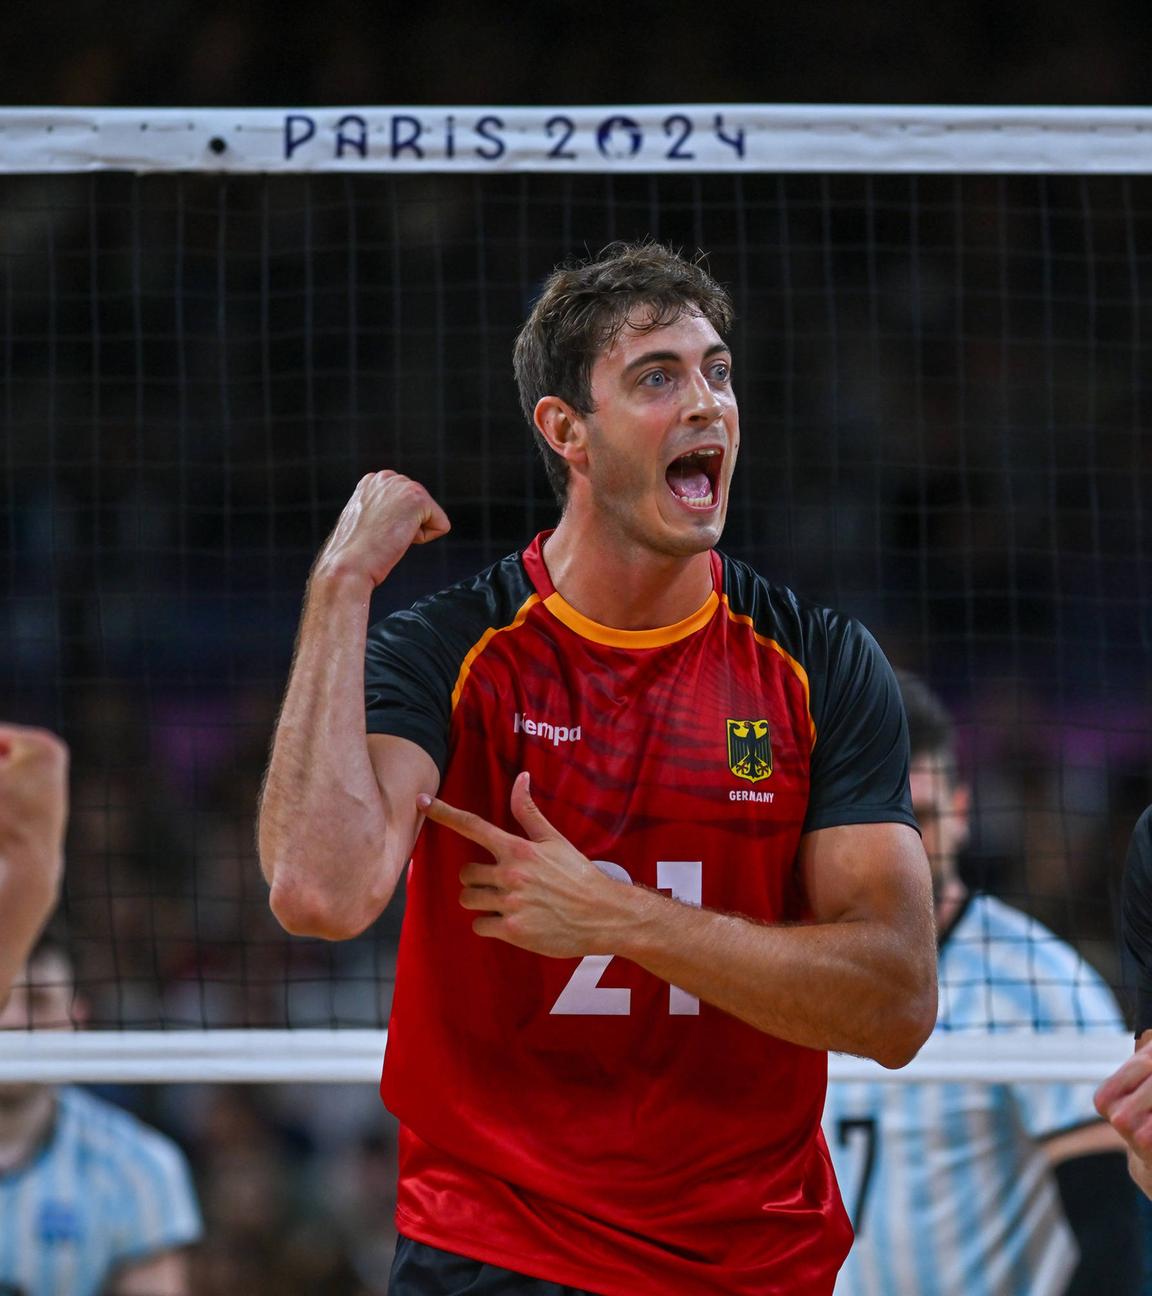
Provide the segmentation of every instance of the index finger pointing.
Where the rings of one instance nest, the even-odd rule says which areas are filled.
[[[418,806],[427,817],[486,849],[496,857],[513,838],[508,833],[473,813],[459,809],[422,793],[417,799]]]

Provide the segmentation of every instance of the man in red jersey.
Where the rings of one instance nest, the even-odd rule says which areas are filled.
[[[708,1296],[829,1292],[852,1237],[819,1129],[829,1050],[851,1051],[897,1067],[911,1059],[935,1023],[935,960],[929,871],[908,801],[906,728],[896,683],[874,640],[852,620],[805,602],[717,552],[740,435],[731,371],[729,297],[699,266],[652,244],[621,246],[551,275],[516,344],[519,392],[563,508],[558,526],[482,574],[367,628],[369,596],[409,548],[446,533],[449,519],[420,485],[388,471],[363,478],[314,566],[264,794],[259,837],[274,912],[289,931],[334,939],[355,936],[378,916],[412,856],[382,1095],[402,1125],[393,1296],[446,1293]]]

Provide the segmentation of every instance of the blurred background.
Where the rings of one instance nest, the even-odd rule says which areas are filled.
[[[621,6],[594,0],[577,6],[553,0],[510,0],[506,3],[361,4],[340,0],[321,5],[261,0],[226,4],[194,0],[125,0],[112,9],[93,0],[62,0],[54,5],[22,5],[0,53],[7,103],[224,106],[236,104],[517,104],[806,102],[1076,104],[1149,102],[1152,88],[1147,52],[1151,18],[1139,0],[1103,0],[1089,7],[1066,0],[942,0],[930,6],[899,0],[878,7],[833,0],[804,5],[736,0],[719,11],[640,3]]]
[[[803,593],[863,617],[895,663],[921,672],[954,707],[978,813],[967,876],[1045,920],[1119,986],[1114,892],[1130,827],[1152,796],[1148,500],[1152,445],[1144,434],[1152,183],[1141,177],[229,177],[101,175],[1,178],[0,715],[59,728],[74,748],[73,814],[64,918],[96,1029],[385,1025],[402,899],[366,935],[339,947],[285,938],[271,917],[252,842],[255,801],[310,561],[361,473],[389,465],[424,481],[453,517],[453,537],[409,558],[376,599],[380,615],[499,557],[555,521],[555,509],[516,404],[510,344],[543,275],[561,258],[645,234],[706,252],[738,301],[737,376],[745,439],[725,548]],[[1134,4],[1019,4],[728,6],[722,14],[546,4],[393,6],[153,3],[29,8],[0,51],[7,103],[126,106],[756,102],[1140,103],[1150,96],[1148,11]],[[210,1230],[198,1258],[201,1289],[222,1295],[382,1292],[390,1248],[395,1133],[370,1086],[122,1088],[113,1095],[178,1138],[192,1157]]]

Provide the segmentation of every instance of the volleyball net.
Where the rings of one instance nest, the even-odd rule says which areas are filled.
[[[63,916],[91,1021],[82,1034],[12,1033],[0,1046],[0,1079],[375,1079],[386,1032],[402,898],[362,938],[334,946],[285,936],[271,917],[252,842],[256,796],[310,562],[361,474],[391,466],[425,483],[454,521],[450,540],[410,554],[375,598],[377,615],[485,566],[555,521],[555,506],[517,406],[510,344],[541,281],[556,262],[620,239],[654,238],[708,255],[711,272],[733,290],[743,441],[724,547],[782,583],[862,618],[896,664],[923,675],[952,710],[975,810],[965,878],[1041,922],[1122,992],[1114,903],[1127,835],[1152,794],[1148,519],[1152,442],[1144,434],[1152,220],[1152,111],[821,108],[708,105],[643,109],[0,110],[4,592],[0,607],[0,715],[59,728],[74,747],[73,809]],[[1066,1016],[1039,1036],[1010,1022],[931,1041],[916,1064],[892,1078],[1100,1079],[1132,1043],[1080,1014],[1073,972]],[[854,1075],[858,1063],[832,1058],[833,1075]]]

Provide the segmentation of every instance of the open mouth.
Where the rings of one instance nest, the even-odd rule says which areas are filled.
[[[691,451],[675,459],[668,467],[666,477],[670,492],[687,507],[704,510],[713,507],[719,493],[719,481],[723,452],[719,447],[708,447]]]

